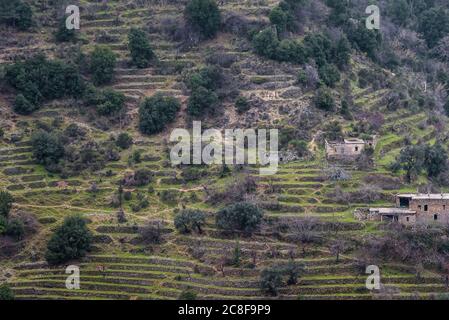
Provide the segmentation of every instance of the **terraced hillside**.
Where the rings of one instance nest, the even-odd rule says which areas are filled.
[[[314,107],[316,88],[308,88],[298,81],[298,73],[305,68],[301,65],[270,60],[256,54],[249,39],[233,31],[235,14],[252,26],[269,26],[269,14],[279,1],[218,1],[225,25],[215,38],[192,43],[174,39],[166,29],[182,20],[186,1],[85,1],[79,1],[81,12],[80,42],[55,44],[52,34],[56,25],[58,6],[40,10],[41,1],[31,1],[36,18],[46,19],[28,32],[6,29],[2,33],[14,36],[0,46],[0,63],[5,66],[39,52],[50,58],[64,58],[77,49],[88,55],[96,45],[108,45],[118,56],[114,82],[106,86],[123,93],[126,98],[126,119],[122,122],[109,121],[78,108],[71,98],[50,101],[30,115],[18,115],[13,112],[14,91],[5,84],[0,96],[1,125],[5,133],[0,140],[0,187],[14,196],[12,214],[29,213],[38,221],[37,231],[16,242],[5,236],[1,238],[0,282],[8,283],[17,299],[177,299],[187,292],[196,294],[198,299],[412,299],[447,298],[448,287],[444,273],[437,268],[425,266],[417,275],[416,266],[406,262],[368,261],[380,265],[382,290],[368,290],[365,284],[367,277],[360,255],[360,247],[367,236],[383,234],[385,228],[380,222],[355,220],[353,212],[358,208],[392,206],[395,194],[430,187],[430,180],[422,173],[410,184],[403,179],[403,170],[393,172],[390,167],[405,145],[423,142],[448,147],[447,116],[415,106],[390,108],[387,103],[400,84],[407,83],[408,76],[381,68],[366,55],[355,49],[351,51],[350,68],[332,90],[339,106],[347,90],[351,91],[353,116],[348,118],[338,112],[327,112]],[[186,110],[190,93],[185,83],[186,74],[211,63],[218,54],[233,62],[222,66],[229,95],[222,102],[218,115],[202,119],[207,127],[232,128],[279,128],[281,133],[291,128],[302,129],[300,138],[307,141],[307,154],[281,163],[275,176],[261,176],[255,166],[234,166],[224,175],[222,165],[200,166],[201,175],[189,180],[186,166],[171,166],[168,139],[172,128],[191,128],[191,119]],[[74,123],[85,130],[85,139],[104,146],[121,132],[127,132],[135,141],[131,147],[120,151],[118,159],[105,162],[99,170],[83,170],[67,176],[52,172],[33,157],[32,133],[46,126],[57,127],[62,132]],[[383,119],[376,133],[377,144],[372,156],[374,164],[364,167],[354,163],[331,162],[326,159],[323,144],[331,122],[339,121],[343,134],[353,134],[361,121],[381,114]],[[93,249],[83,258],[52,267],[44,260],[48,238],[66,217],[77,213],[86,218],[93,235]],[[216,211],[228,204],[225,193],[246,179],[255,180],[256,190],[240,195],[243,200],[255,203],[265,212],[262,224],[253,235],[223,232],[215,224]],[[174,121],[161,133],[146,136],[138,131],[138,108],[143,99],[159,92],[181,100],[181,110]],[[138,27],[146,32],[157,58],[150,67],[139,69],[130,64],[127,35],[130,27]],[[261,290],[261,273],[270,266],[286,266],[292,263],[302,266],[301,276],[295,284],[280,283],[276,297]],[[206,211],[206,221],[202,233],[181,234],[172,222],[176,214],[187,207]],[[126,222],[119,218],[119,206],[113,202],[122,179],[141,169],[152,171],[152,181],[145,186],[125,185],[122,192],[131,194],[122,204]],[[80,266],[81,282],[79,291],[66,289],[66,265]],[[378,69],[387,84],[376,88],[373,84],[361,85],[361,70]],[[376,198],[342,199],[341,195],[361,191],[376,190]],[[243,114],[237,112],[233,104],[236,96],[247,97],[251,107]],[[322,18],[308,18],[309,23],[299,32],[298,39],[303,39],[307,32],[318,28]],[[310,12],[329,11],[323,2],[308,6]],[[331,179],[334,172],[344,172],[346,179]],[[149,204],[135,209],[143,197]],[[313,232],[314,241],[302,237]],[[157,236],[148,240],[148,229]],[[304,226],[304,220],[313,223],[313,227]],[[449,190],[444,186],[438,186],[441,192]]]

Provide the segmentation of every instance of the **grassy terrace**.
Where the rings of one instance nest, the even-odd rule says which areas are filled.
[[[222,187],[232,179],[213,175],[184,184],[181,170],[167,165],[164,139],[167,133],[145,138],[138,133],[134,119],[126,130],[140,141],[122,153],[120,161],[108,163],[101,172],[85,173],[65,179],[47,172],[43,167],[34,163],[27,140],[14,144],[0,144],[0,188],[5,188],[15,195],[15,208],[34,213],[41,224],[41,231],[33,237],[33,246],[24,248],[21,264],[0,260],[0,267],[11,271],[11,284],[18,299],[176,299],[182,291],[188,289],[197,293],[200,299],[235,299],[266,298],[259,287],[259,274],[264,267],[277,263],[287,263],[292,255],[305,266],[305,273],[296,285],[281,287],[279,299],[371,299],[377,296],[365,288],[366,275],[356,270],[356,257],[351,254],[342,255],[338,262],[327,245],[309,247],[303,254],[301,246],[286,240],[288,233],[277,235],[269,229],[238,241],[243,259],[248,262],[255,253],[257,258],[254,267],[220,267],[220,259],[231,256],[238,239],[223,236],[215,229],[213,215],[208,216],[204,235],[179,235],[173,225],[174,210],[182,208],[182,204],[214,213],[216,206],[205,203],[204,185]],[[399,111],[392,113],[385,111],[385,122],[375,150],[375,167],[367,171],[359,171],[350,166],[342,166],[352,177],[346,182],[330,182],[325,175],[332,165],[325,161],[321,148],[313,160],[293,162],[281,165],[275,176],[260,178],[255,168],[246,170],[258,180],[258,193],[267,224],[274,221],[293,221],[305,217],[314,217],[325,223],[342,223],[338,235],[328,231],[319,232],[323,238],[332,239],[343,236],[356,240],[367,234],[379,232],[377,223],[355,221],[352,211],[358,207],[393,205],[388,200],[380,200],[373,203],[338,203],[329,194],[339,188],[346,192],[358,190],[366,177],[374,174],[392,176],[386,169],[399,153],[402,141],[407,137],[431,141],[436,137],[434,128],[418,129],[416,124],[426,119],[427,115]],[[185,93],[180,89],[181,75],[178,69],[185,70],[205,64],[205,54],[196,48],[186,53],[176,52],[178,43],[171,41],[159,30],[162,19],[181,17],[183,7],[170,5],[136,8],[127,8],[123,1],[113,1],[103,4],[93,1],[81,1],[88,15],[81,28],[83,35],[88,41],[82,48],[88,53],[97,42],[96,37],[100,32],[106,32],[114,38],[109,46],[120,56],[113,88],[124,93],[128,99],[128,114],[134,115],[140,99],[160,91],[185,99]],[[89,227],[95,235],[95,248],[83,261],[73,261],[81,269],[81,290],[66,290],[65,285],[65,266],[47,267],[40,254],[37,261],[31,259],[31,252],[44,252],[46,239],[65,216],[78,212],[90,219]],[[267,123],[281,117],[277,106],[291,104],[305,98],[303,92],[297,97],[283,96],[287,91],[296,89],[297,67],[286,70],[273,68],[274,72],[256,69],[265,62],[250,52],[239,52],[233,40],[223,37],[222,42],[211,41],[205,45],[210,50],[222,46],[225,52],[240,58],[236,64],[246,85],[240,94],[261,96],[270,87],[279,93],[276,99],[269,102],[273,110],[267,113]],[[447,292],[441,276],[428,270],[420,280],[404,266],[383,265],[381,269],[381,281],[386,287],[396,289],[395,298],[427,297]],[[149,168],[156,174],[151,186],[130,188],[134,197],[124,205],[128,222],[119,225],[116,216],[118,209],[110,206],[110,198],[117,189],[117,183],[124,173],[138,168]],[[137,69],[127,64],[129,57],[126,46],[128,29],[133,26],[151,26],[149,37],[159,59],[158,63],[146,69]],[[265,15],[278,1],[233,1],[223,4],[224,11],[237,11],[249,17]],[[167,232],[161,245],[140,244],[137,227],[156,220],[166,222]],[[357,103],[365,110],[374,110],[385,94],[383,90],[371,92],[352,83]],[[40,120],[49,123],[58,115],[70,123],[73,119],[69,109],[56,106],[46,106],[32,116],[22,118],[28,121]],[[145,193],[151,205],[137,213],[132,210],[137,192]],[[102,140],[121,130],[114,128],[105,132],[89,126],[89,135]],[[174,190],[178,196],[176,204],[161,201],[162,190]],[[142,162],[130,165],[126,160],[136,150],[143,150]],[[400,192],[415,191],[417,186],[411,185],[392,190],[381,190],[387,196]],[[11,53],[6,49],[0,51],[0,62]],[[68,188],[57,187],[60,181],[68,182]],[[89,191],[95,181],[98,191]],[[271,193],[264,192],[270,187],[274,187]],[[161,73],[169,65],[169,72]]]

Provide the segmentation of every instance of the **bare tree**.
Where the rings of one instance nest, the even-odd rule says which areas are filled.
[[[319,223],[316,218],[306,218],[294,221],[290,224],[289,228],[292,233],[292,237],[293,241],[301,243],[302,253],[304,257],[306,254],[306,248],[311,244],[316,243],[320,243],[322,239],[317,230],[317,226]]]
[[[340,254],[345,251],[348,247],[347,242],[344,240],[338,239],[334,241],[333,241],[330,246],[329,248],[331,253],[336,256],[336,260],[337,264],[339,262]]]

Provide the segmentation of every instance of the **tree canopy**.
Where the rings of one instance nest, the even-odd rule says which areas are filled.
[[[114,70],[116,62],[116,56],[114,52],[110,48],[103,46],[96,46],[90,56],[90,71],[92,75],[92,80],[95,85],[102,85],[107,84],[112,82],[114,75]]]
[[[91,249],[92,235],[86,225],[86,221],[79,216],[70,216],[65,219],[62,225],[58,227],[47,244],[47,250],[45,256],[46,260],[51,264],[57,264],[66,262],[72,259],[77,259],[82,257]]]
[[[5,191],[0,191],[0,216],[2,216],[7,217],[12,207],[13,199],[12,195],[9,192]]]
[[[229,231],[241,231],[249,233],[253,232],[259,225],[262,219],[263,215],[263,211],[253,204],[246,202],[241,202],[228,206],[218,211],[216,218],[216,224],[218,228]]]
[[[144,68],[149,66],[151,61],[155,56],[155,55],[151,47],[146,35],[144,31],[136,28],[131,28],[128,34],[128,47],[130,51],[133,64],[140,68]]]
[[[139,128],[142,133],[147,134],[152,134],[161,132],[169,122],[174,121],[177,113],[180,109],[180,102],[176,98],[164,95],[160,93],[157,93],[151,97],[145,99],[141,104],[139,108]]]
[[[190,0],[185,9],[184,14],[187,21],[191,26],[206,38],[213,38],[218,31],[220,27],[221,21],[221,15],[218,6],[214,0]]]

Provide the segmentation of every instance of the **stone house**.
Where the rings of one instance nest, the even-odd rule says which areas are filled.
[[[366,146],[375,147],[375,137],[371,140],[366,141],[362,139],[356,138],[347,138],[340,142],[330,142],[325,139],[325,145],[326,157],[329,159],[354,159],[362,153]]]
[[[396,197],[396,206],[392,208],[371,208],[366,212],[364,216],[360,214],[360,211],[354,214],[360,219],[374,220],[381,221],[396,221],[404,225],[427,224],[439,224],[444,225],[449,224],[449,193],[442,193],[440,194],[398,194]]]

